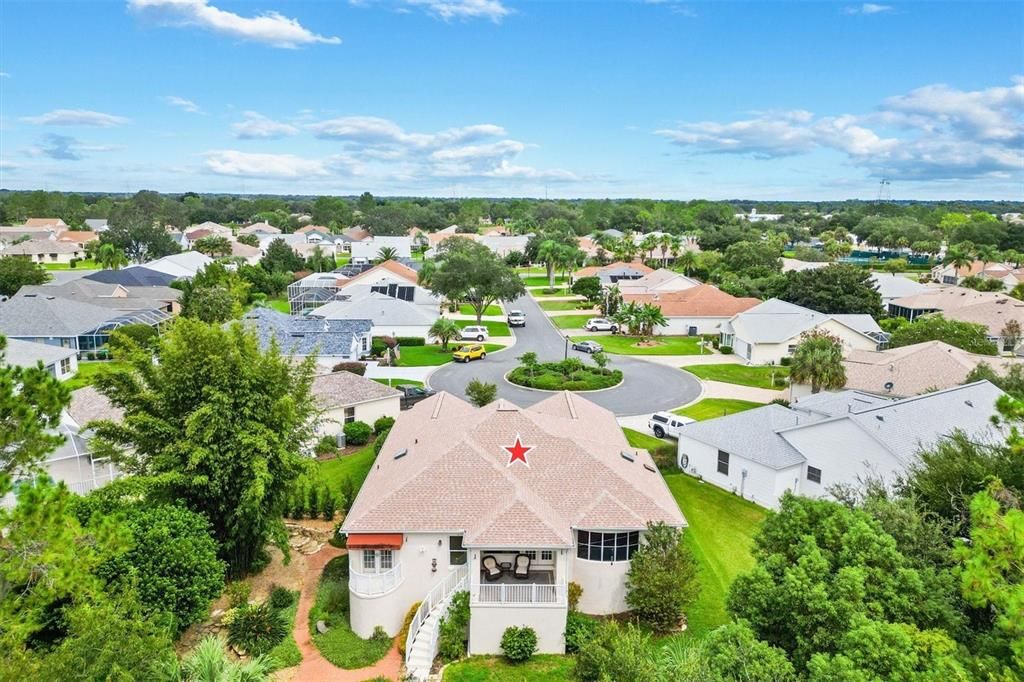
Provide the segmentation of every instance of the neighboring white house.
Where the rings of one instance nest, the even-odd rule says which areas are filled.
[[[899,298],[935,291],[937,287],[933,286],[928,286],[899,275],[885,274],[876,272],[871,274],[871,279],[880,295],[883,307],[887,309],[890,303]]]
[[[958,285],[967,277],[976,277],[982,279],[995,279],[1002,282],[1004,289],[1008,291],[1013,289],[1016,285],[1024,281],[1024,268],[1017,268],[1013,265],[1008,263],[986,262],[975,260],[969,266],[958,267],[951,263],[938,265],[932,268],[931,276],[934,281],[949,285]]]
[[[563,653],[570,581],[583,587],[578,609],[587,614],[609,614],[625,611],[625,576],[649,521],[682,528],[686,522],[648,452],[631,448],[611,412],[569,392],[558,393],[530,407],[522,409],[502,399],[479,409],[444,391],[403,412],[391,430],[342,527],[351,559],[349,582],[352,630],[361,637],[368,637],[378,625],[392,636],[400,630],[404,616],[414,603],[421,602],[407,639],[407,664],[414,679],[425,680],[436,651],[437,620],[446,610],[448,596],[457,591],[469,591],[470,611],[469,654],[498,654],[503,631],[510,626],[530,626],[537,632],[540,653]]]
[[[776,222],[784,218],[784,214],[770,214],[758,213],[757,208],[751,208],[750,213],[738,213],[733,215],[735,219],[753,223],[756,222]]]
[[[653,269],[638,261],[627,263],[620,260],[604,266],[588,266],[574,272],[572,276],[573,282],[585,277],[598,277],[603,286],[619,285],[628,281],[638,280],[654,271]]]
[[[308,317],[332,320],[355,319],[369,319],[372,324],[371,336],[414,337],[429,340],[429,329],[440,316],[438,306],[418,304],[375,291],[371,291],[363,287],[361,293],[353,297],[333,300],[308,312]]]
[[[382,249],[391,249],[395,251],[393,258],[405,259],[412,258],[412,238],[407,236],[378,236],[366,241],[354,242],[350,243],[351,262],[356,264],[372,262],[378,258]]]
[[[378,418],[386,416],[397,418],[401,410],[401,393],[395,389],[347,371],[339,371],[314,377],[310,391],[320,412],[316,430],[317,436],[336,435],[342,432],[345,424],[360,421],[372,426]]]
[[[258,222],[237,230],[238,235],[252,234],[261,237],[265,235],[277,235],[281,234],[281,230],[265,222]]]
[[[41,362],[46,370],[59,380],[63,381],[73,376],[78,372],[77,352],[72,348],[43,343],[10,338],[6,340],[6,348],[0,351],[0,355],[8,365],[23,367],[36,367]]]
[[[198,251],[188,251],[171,255],[144,263],[145,268],[172,276],[177,279],[182,278],[192,278],[201,270],[215,260]]]
[[[722,324],[720,345],[732,347],[734,353],[751,364],[777,364],[784,358],[792,355],[804,333],[819,329],[834,335],[841,341],[845,355],[854,350],[876,350],[886,337],[874,319],[867,314],[828,315],[777,299],[771,299],[735,316]]]
[[[775,508],[786,491],[810,497],[829,497],[829,487],[839,484],[854,485],[868,477],[890,482],[916,459],[918,452],[959,430],[980,442],[995,442],[1001,436],[990,420],[995,413],[995,402],[1003,393],[991,383],[984,381],[899,400],[853,391],[814,394],[797,400],[790,408],[774,404],[683,426],[678,441],[678,466],[715,485],[767,507]]]
[[[663,268],[659,268],[637,279],[621,280],[617,285],[621,293],[624,297],[631,294],[662,294],[690,289],[699,286],[700,282],[677,272]]]
[[[275,340],[282,353],[298,358],[314,355],[326,364],[332,364],[342,361],[357,360],[368,354],[371,348],[371,324],[369,320],[361,319],[329,320],[290,315],[267,308],[254,308],[243,316],[243,324],[254,330],[262,348],[267,349]]]
[[[73,260],[85,258],[85,251],[82,245],[73,241],[61,241],[54,239],[44,238],[42,239],[30,239],[22,242],[9,245],[0,252],[2,256],[20,257],[28,259],[36,263],[52,263],[67,264]]]

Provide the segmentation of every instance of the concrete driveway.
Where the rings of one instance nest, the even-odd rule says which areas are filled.
[[[527,295],[505,306],[509,310],[522,310],[527,315],[527,327],[514,329],[517,344],[511,349],[490,354],[483,360],[464,364],[450,363],[439,368],[429,376],[428,385],[436,390],[444,390],[460,397],[465,397],[465,386],[473,378],[496,384],[498,388],[498,396],[524,407],[549,397],[552,393],[514,386],[504,380],[504,375],[520,364],[517,357],[527,352],[535,352],[541,362],[562,360],[568,353],[590,363],[588,355],[567,348],[566,338],[561,330],[555,328],[533,298]],[[692,375],[661,365],[621,355],[609,355],[611,368],[621,370],[624,376],[624,382],[615,388],[592,392],[579,394],[619,415],[649,414],[655,411],[670,409],[689,403],[702,393],[701,382]]]

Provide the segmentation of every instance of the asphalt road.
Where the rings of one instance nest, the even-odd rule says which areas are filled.
[[[535,352],[541,362],[562,360],[566,353],[565,335],[552,324],[533,298],[526,294],[507,307],[525,312],[527,319],[527,327],[515,328],[516,344],[507,350],[490,354],[484,359],[465,364],[450,363],[439,368],[428,378],[428,385],[435,390],[444,390],[460,397],[465,397],[465,387],[472,378],[496,384],[498,388],[498,396],[524,407],[549,397],[552,393],[515,386],[504,380],[504,375],[519,364],[517,357],[529,351]],[[610,355],[610,367],[623,371],[624,381],[616,388],[580,394],[620,416],[642,414],[675,408],[697,398],[701,390],[700,382],[692,375],[660,365],[621,355]],[[587,355],[568,348],[568,353],[590,362]]]

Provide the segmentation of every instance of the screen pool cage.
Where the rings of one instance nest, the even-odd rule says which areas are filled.
[[[107,359],[109,355],[107,344],[112,333],[119,328],[130,325],[142,324],[159,329],[161,325],[172,317],[170,313],[159,309],[149,309],[129,312],[107,321],[92,329],[78,335],[78,349],[80,358],[84,355],[88,359]]]

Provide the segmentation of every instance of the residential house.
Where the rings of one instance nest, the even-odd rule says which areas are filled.
[[[332,235],[325,236],[317,232],[310,233],[299,233],[275,235],[267,235],[260,237],[259,246],[261,253],[265,254],[272,243],[279,240],[290,246],[297,255],[303,258],[308,258],[318,249],[323,254],[333,258],[339,253],[338,238]]]
[[[832,263],[825,261],[816,262],[812,261],[804,261],[792,258],[783,257],[781,260],[783,273],[794,271],[799,272],[806,270],[817,269],[826,267]]]
[[[486,246],[499,257],[504,258],[509,254],[515,252],[520,254],[525,253],[526,246],[532,235],[528,234],[514,236],[501,234],[485,234],[477,239],[478,242]]]
[[[845,388],[876,395],[901,398],[953,387],[965,383],[969,374],[981,364],[986,364],[1002,376],[1014,365],[1021,365],[1023,361],[1013,358],[974,354],[940,341],[929,341],[897,348],[877,351],[855,350],[843,360],[846,377]],[[792,395],[799,397],[810,393],[810,385],[793,384]]]
[[[100,235],[92,231],[64,230],[57,234],[56,239],[60,241],[74,242],[83,247],[90,242],[97,241]]]
[[[231,251],[230,256],[234,258],[241,258],[248,264],[255,264],[259,262],[263,254],[260,249],[237,241],[231,240]]]
[[[25,285],[17,293],[14,298],[28,296],[56,297],[126,312],[145,310],[161,310],[170,314],[176,314],[181,311],[178,302],[181,294],[180,290],[165,286],[128,286],[95,281],[82,277],[58,284],[50,283],[43,285]]]
[[[88,218],[84,220],[85,226],[91,231],[98,233],[106,232],[110,227],[106,218]]]
[[[28,228],[47,228],[59,231],[68,227],[68,226],[61,218],[30,218],[25,221],[24,226]]]
[[[362,227],[357,226],[342,230],[341,235],[344,238],[350,243],[364,241],[372,238],[372,235],[369,231]]]
[[[577,608],[583,613],[602,615],[625,612],[626,576],[649,521],[684,527],[685,520],[648,452],[631,447],[611,412],[569,392],[561,392],[525,409],[501,399],[479,409],[444,391],[403,412],[391,430],[342,527],[351,560],[349,583],[351,627],[359,637],[369,637],[377,626],[395,636],[412,604],[421,602],[407,637],[406,662],[412,679],[425,680],[435,654],[437,623],[453,591],[469,591],[470,612],[469,654],[499,654],[502,634],[508,626],[529,626],[537,632],[539,653],[563,653],[570,582],[583,587]]]
[[[675,271],[660,268],[635,279],[623,279],[617,285],[623,296],[632,295],[654,295],[680,291],[699,286],[700,282]]]
[[[206,236],[215,236],[233,239],[233,232],[231,228],[227,226],[211,221],[204,221],[206,222],[191,226],[186,230],[186,234],[192,231],[199,230],[204,230],[210,233]]]
[[[378,382],[347,371],[339,371],[315,376],[311,385],[311,394],[319,412],[316,428],[317,437],[328,435],[336,436],[342,432],[345,424],[358,421],[371,425],[380,417],[398,417],[401,411],[401,392]]]
[[[304,314],[332,300],[343,285],[349,278],[337,272],[322,272],[311,274],[290,284],[287,289],[287,295],[291,314],[296,315]]]
[[[918,452],[959,431],[979,442],[995,442],[1001,438],[990,419],[996,414],[995,401],[1004,393],[990,383],[983,381],[898,400],[851,390],[834,393],[819,393],[801,398],[788,407],[774,404],[683,426],[678,439],[678,467],[762,506],[776,508],[786,491],[810,497],[829,497],[832,485],[855,485],[868,477],[890,483],[916,461]]]
[[[277,235],[281,234],[281,230],[265,222],[257,222],[240,229],[237,232],[238,235],[249,234],[255,235],[259,237],[270,235]]]
[[[309,317],[331,320],[358,319],[369,319],[372,324],[371,336],[411,337],[422,338],[425,342],[430,340],[429,330],[440,316],[438,305],[423,305],[365,288],[350,298],[344,295],[312,310],[308,313]]]
[[[1022,340],[1007,323],[1014,321],[1024,330],[1024,302],[999,292],[982,292],[963,287],[944,287],[921,294],[895,299],[889,305],[890,315],[906,317],[912,321],[923,315],[939,313],[948,319],[984,325],[987,330],[988,338],[994,342],[1001,351],[1014,352],[1021,346]]]
[[[268,348],[274,340],[283,353],[300,358],[315,354],[321,360],[332,365],[341,361],[357,360],[370,351],[372,323],[368,320],[329,320],[290,315],[267,308],[254,308],[243,316],[243,323],[254,330],[262,348]]]
[[[617,261],[608,265],[602,266],[588,266],[574,272],[571,279],[575,281],[581,278],[595,276],[599,278],[603,286],[610,286],[626,280],[637,280],[655,271],[639,261],[628,263],[621,261]]]
[[[59,229],[51,227],[42,227],[30,228],[23,225],[18,225],[14,226],[0,226],[0,249],[20,241],[28,239],[35,240],[55,240]]]
[[[379,258],[382,249],[393,249],[395,253],[393,257],[410,259],[412,255],[412,239],[407,236],[379,236],[368,240],[350,243],[351,261],[355,263],[366,262],[372,262]]]
[[[750,213],[738,213],[734,214],[734,219],[753,223],[760,222],[776,222],[784,218],[784,214],[772,214],[758,213],[757,208],[751,208]]]
[[[0,304],[0,334],[10,339],[18,339],[73,349],[80,354],[102,353],[111,333],[120,326],[131,324],[147,324],[156,328],[171,317],[169,313],[159,309],[145,309],[126,311],[50,295],[27,293],[13,298]]]
[[[418,272],[402,263],[390,260],[381,263],[362,272],[342,283],[338,296],[346,296],[353,299],[370,292],[376,292],[424,306],[439,307],[442,302],[426,288],[418,284]]]
[[[898,275],[878,273],[874,272],[870,277],[881,297],[883,307],[887,309],[894,300],[905,297],[935,291],[936,287],[926,285]]]
[[[848,315],[830,315],[821,313],[777,299],[771,299],[734,316],[721,325],[720,345],[732,348],[734,353],[751,364],[776,364],[793,354],[803,334],[816,330],[823,330],[835,336],[841,341],[845,355],[854,350],[877,350],[880,344],[887,341],[887,337],[872,317],[866,314]]]
[[[12,256],[26,258],[41,264],[52,263],[67,264],[74,260],[79,260],[85,257],[84,247],[80,244],[73,241],[58,241],[54,239],[29,239],[29,240],[11,244],[5,247],[0,253],[4,256]]]
[[[215,260],[197,251],[188,251],[182,253],[174,254],[158,259],[146,262],[143,266],[150,270],[163,273],[171,276],[175,279],[189,279],[193,277],[201,270]]]
[[[8,338],[6,342],[6,348],[0,350],[0,356],[6,364],[25,368],[36,367],[41,363],[46,370],[57,379],[63,381],[73,376],[78,372],[77,354],[75,350],[58,346],[35,342],[25,341],[15,338]]]
[[[987,262],[976,260],[966,266],[958,267],[951,263],[938,265],[931,269],[931,278],[937,282],[949,285],[959,285],[966,277],[976,277],[982,279],[994,279],[1002,282],[1005,290],[1010,291],[1018,284],[1024,281],[1024,268],[1018,268],[1009,263]]]
[[[726,293],[711,285],[695,283],[694,287],[651,293],[623,293],[623,301],[655,305],[661,310],[668,324],[656,328],[656,333],[671,335],[689,335],[720,334],[722,325],[738,314],[757,306],[761,302],[754,298],[739,298]]]

